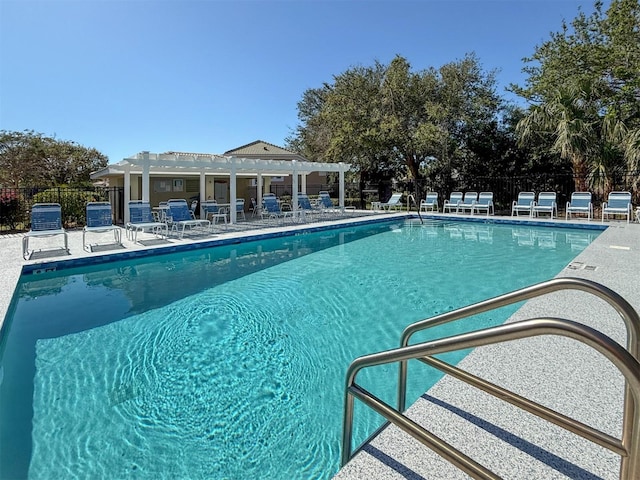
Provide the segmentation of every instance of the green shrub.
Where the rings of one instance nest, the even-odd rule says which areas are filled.
[[[33,203],[59,203],[61,206],[63,224],[67,227],[83,225],[86,223],[86,203],[93,201],[99,201],[103,200],[99,194],[95,192],[85,191],[70,189],[53,188],[38,193],[33,196]]]
[[[14,190],[6,189],[0,189],[0,224],[4,225],[8,225],[11,230],[15,230],[18,222],[22,220],[22,212],[20,199],[18,194]]]

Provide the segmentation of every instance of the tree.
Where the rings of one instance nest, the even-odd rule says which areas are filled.
[[[107,165],[108,159],[105,155],[93,148],[88,148],[71,141],[61,140],[28,130],[23,132],[7,131],[2,130],[0,134],[0,184],[13,187],[46,185],[79,184],[90,182],[90,173]]]
[[[325,84],[321,89],[307,90],[298,106],[300,123],[294,136],[288,140],[289,147],[310,155],[311,160],[345,161],[355,165],[360,174],[360,179],[383,179],[408,175],[417,181],[424,173],[424,165],[435,162],[449,175],[467,155],[473,155],[467,140],[469,133],[485,130],[486,123],[494,121],[502,102],[495,93],[494,73],[484,73],[475,55],[468,55],[463,60],[445,65],[438,70],[433,68],[413,73],[407,60],[397,55],[388,66],[377,62],[371,67],[356,67],[334,77],[334,84]]]
[[[640,69],[640,5],[637,0],[613,0],[605,14],[601,1],[596,1],[594,13],[588,16],[581,12],[571,24],[571,29],[564,23],[560,32],[552,34],[550,39],[537,48],[532,57],[525,59],[526,67],[522,70],[529,75],[525,87],[511,86],[512,90],[530,102],[530,110],[518,126],[521,141],[530,143],[550,138],[552,151],[571,161],[574,173],[580,182],[575,185],[579,190],[586,187],[586,178],[591,178],[591,186],[598,186],[596,180],[602,178],[604,194],[614,187],[614,179],[622,169],[635,170],[639,167],[640,147],[640,78],[637,73]]]

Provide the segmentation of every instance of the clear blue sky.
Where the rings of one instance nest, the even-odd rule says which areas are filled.
[[[386,64],[397,54],[405,57],[416,71],[463,58],[466,53],[476,52],[485,70],[498,69],[499,93],[510,83],[524,83],[521,58],[531,55],[536,47],[578,14],[580,6],[585,13],[593,12],[593,0],[421,0],[412,1],[328,0],[80,0],[70,1],[0,0],[0,130],[32,130],[101,150],[113,163],[143,150],[221,153],[259,139],[281,146],[297,125],[297,104],[305,90],[318,87],[353,66],[372,66],[376,60]]]

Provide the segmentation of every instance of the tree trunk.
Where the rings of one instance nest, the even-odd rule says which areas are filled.
[[[575,191],[584,192],[589,190],[587,183],[587,167],[586,163],[582,158],[574,157],[572,162],[572,166],[574,177],[574,185]]]

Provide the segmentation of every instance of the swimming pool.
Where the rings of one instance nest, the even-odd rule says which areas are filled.
[[[89,478],[328,478],[338,470],[345,370],[352,359],[362,354],[397,347],[402,329],[411,322],[553,277],[600,233],[590,230],[463,222],[393,223],[327,231],[22,277],[2,335],[2,383],[0,387],[0,478]],[[387,376],[362,376],[360,382],[393,404],[397,371],[390,369]],[[414,399],[440,377],[425,369],[423,375],[411,375],[410,398]],[[517,306],[472,318],[474,328],[502,323]],[[360,440],[376,428],[378,419],[356,411],[357,430]],[[465,327],[456,321],[446,332],[456,333]]]

